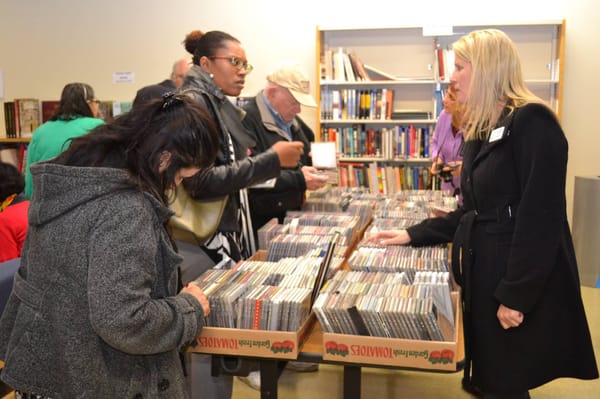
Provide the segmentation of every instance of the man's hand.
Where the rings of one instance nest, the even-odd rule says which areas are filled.
[[[311,166],[303,166],[301,169],[305,180],[306,186],[308,190],[316,190],[323,187],[326,183],[328,178],[324,175],[319,173],[317,169]]]

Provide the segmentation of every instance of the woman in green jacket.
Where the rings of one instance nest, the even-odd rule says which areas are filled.
[[[40,126],[35,130],[27,152],[27,163],[25,181],[25,195],[27,199],[31,199],[33,191],[33,185],[30,166],[36,162],[56,157],[68,148],[71,139],[83,135],[104,122],[98,118],[99,110],[99,102],[96,98],[93,88],[89,85],[84,83],[69,83],[64,87],[61,95],[60,104],[56,112],[50,120]]]

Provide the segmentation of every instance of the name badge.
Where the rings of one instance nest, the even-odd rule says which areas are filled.
[[[489,140],[487,140],[491,143],[501,139],[503,137],[505,129],[505,127],[500,127],[495,129],[490,133]]]

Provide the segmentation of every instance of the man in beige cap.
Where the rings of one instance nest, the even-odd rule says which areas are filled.
[[[310,82],[306,76],[297,65],[287,65],[278,68],[269,75],[267,77],[267,81],[283,88],[287,88],[294,98],[301,104],[308,107],[316,107],[317,105],[310,93]]]
[[[256,97],[249,99],[244,107],[246,114],[243,123],[254,137],[257,145],[251,149],[253,155],[266,151],[278,141],[302,141],[304,145],[304,153],[297,168],[282,170],[273,187],[251,188],[249,192],[250,211],[255,237],[258,229],[271,219],[276,218],[282,223],[287,210],[300,210],[307,190],[315,190],[324,186],[328,178],[313,167],[309,155],[310,143],[314,141],[314,132],[297,116],[301,111],[301,106],[316,107],[317,105],[310,93],[309,79],[297,65],[282,65],[267,76],[266,86]],[[287,367],[297,371],[317,371],[318,365],[313,363],[289,362]],[[260,376],[258,372],[252,372],[249,376],[242,378],[244,382],[256,389],[260,389]]]
[[[283,169],[273,188],[258,188],[250,190],[249,197],[253,227],[257,230],[270,220],[276,217],[282,222],[287,210],[299,210],[303,202],[306,190],[315,190],[324,186],[327,178],[313,167],[309,156],[310,142],[314,142],[314,133],[299,117],[301,106],[316,107],[316,103],[310,93],[309,80],[297,65],[286,65],[280,67],[267,76],[267,86],[255,97],[249,100],[244,108],[247,113],[243,121],[244,126],[255,136],[256,146],[252,149],[252,155],[266,151],[277,141],[303,141],[305,154],[300,158],[300,167],[293,169]]]

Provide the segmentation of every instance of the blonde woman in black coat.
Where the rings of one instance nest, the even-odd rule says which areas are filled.
[[[463,387],[489,398],[529,398],[528,391],[561,376],[592,380],[599,376],[580,292],[579,276],[566,214],[565,184],[568,146],[565,136],[553,111],[528,90],[524,82],[516,47],[503,32],[496,30],[480,30],[466,35],[454,44],[455,70],[450,81],[456,88],[458,101],[465,105],[465,143],[461,182],[464,198],[463,207],[445,217],[430,219],[404,230],[378,233],[372,239],[387,244],[429,245],[453,241],[453,272],[462,290],[467,365]]]

